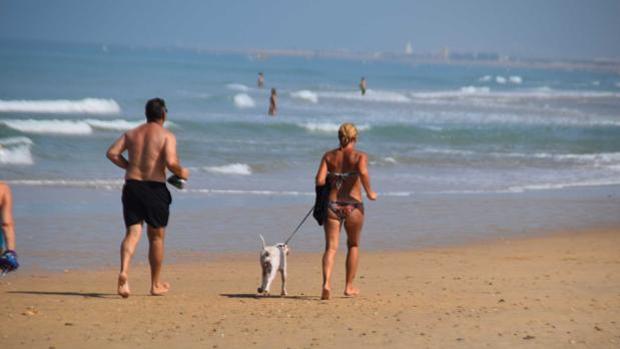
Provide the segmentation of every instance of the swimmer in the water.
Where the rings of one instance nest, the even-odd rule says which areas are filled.
[[[365,95],[367,89],[367,85],[365,77],[362,77],[360,82],[359,85],[360,90],[363,96],[364,95]]]
[[[275,88],[272,88],[271,90],[270,103],[268,114],[271,116],[276,116],[277,112],[277,93]]]
[[[264,76],[263,72],[259,72],[258,75],[257,84],[258,88],[263,88],[264,86]]]

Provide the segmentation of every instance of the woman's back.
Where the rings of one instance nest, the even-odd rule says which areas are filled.
[[[354,201],[361,202],[360,167],[360,159],[367,155],[354,149],[338,148],[325,153],[325,158],[327,169],[327,179],[331,185],[330,200],[349,201]]]

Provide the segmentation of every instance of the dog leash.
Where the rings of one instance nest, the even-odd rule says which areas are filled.
[[[289,241],[291,240],[305,222],[309,216],[313,211],[314,210],[314,206],[312,206],[308,213],[305,216],[296,228],[284,243],[286,245],[288,245]]]

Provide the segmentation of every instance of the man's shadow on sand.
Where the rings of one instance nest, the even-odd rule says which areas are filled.
[[[16,294],[43,295],[58,296],[73,296],[89,298],[117,298],[119,295],[112,293],[106,293],[84,292],[72,292],[68,291],[66,292],[42,291],[9,291],[5,293]]]
[[[220,296],[229,298],[238,299],[280,299],[284,300],[288,299],[293,300],[317,300],[320,298],[317,296],[295,295],[284,296],[276,295],[277,294],[271,295],[260,295],[253,293],[228,294],[227,294],[220,294]]]

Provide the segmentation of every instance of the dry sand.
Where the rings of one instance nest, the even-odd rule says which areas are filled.
[[[319,301],[321,272],[319,254],[290,254],[289,259],[289,297],[256,297],[254,293],[259,283],[258,255],[225,255],[191,263],[166,266],[164,271],[173,288],[165,298],[148,296],[148,267],[136,266],[131,272],[132,297],[123,300],[115,294],[116,270],[92,271],[70,271],[65,273],[17,272],[0,281],[0,348],[239,348],[331,348],[346,345],[352,347],[398,348],[427,347],[449,348],[454,347],[620,348],[620,230],[599,230],[583,232],[556,234],[536,238],[501,240],[473,245],[400,252],[371,252],[362,254],[358,283],[363,294],[356,298],[342,298],[344,254],[341,247],[335,271],[334,298],[329,301]],[[279,289],[279,280],[273,292]]]

